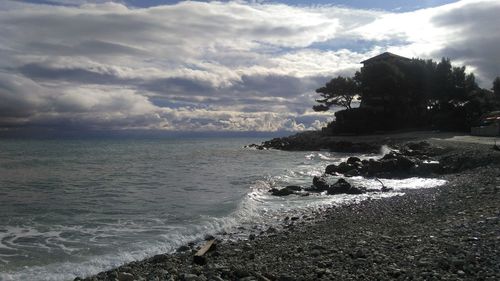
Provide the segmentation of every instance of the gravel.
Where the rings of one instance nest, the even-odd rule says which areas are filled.
[[[288,280],[500,280],[500,153],[485,145],[434,140],[428,140],[438,152],[435,156],[449,166],[448,174],[439,176],[449,181],[446,185],[438,188],[407,191],[404,196],[364,201],[360,203],[339,207],[331,207],[307,215],[309,219],[284,220],[283,231],[265,233],[259,236],[252,235],[248,240],[219,242],[215,250],[206,253],[206,265],[197,265],[192,262],[195,249],[169,254],[159,255],[142,261],[134,262],[106,272],[102,272],[84,280]]]

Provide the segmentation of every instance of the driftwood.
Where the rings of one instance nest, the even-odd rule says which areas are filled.
[[[390,191],[393,189],[391,188],[387,188],[381,180],[375,177],[375,181],[376,180],[380,183],[381,183],[382,186],[381,191],[384,192]]]
[[[206,258],[205,260],[204,254],[214,248],[215,248],[215,239],[210,239],[212,240],[207,241],[195,254],[193,258],[194,263],[202,265],[206,263]]]

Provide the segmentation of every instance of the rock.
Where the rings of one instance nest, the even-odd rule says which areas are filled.
[[[243,267],[239,266],[234,266],[232,269],[233,273],[236,277],[241,278],[248,277],[250,275],[248,271]]]
[[[198,276],[194,274],[189,274],[185,273],[187,274],[182,274],[181,279],[181,280],[186,281],[199,281],[204,280]]]
[[[328,165],[325,169],[325,173],[328,174],[335,174],[337,171],[337,165],[333,164]]]
[[[366,189],[359,187],[353,187],[353,186],[348,190],[349,191],[345,193],[350,194],[362,194],[366,193]]]
[[[207,262],[207,258],[204,256],[195,255],[193,258],[193,262],[198,265],[205,265]]]
[[[405,156],[401,155],[397,155],[396,157],[397,163],[396,161],[397,169],[402,170],[408,170],[414,166],[415,166],[415,163],[409,158]]]
[[[281,189],[276,189],[274,188],[269,191],[275,196],[287,196],[295,193],[302,190],[302,188],[301,186],[291,185]]]
[[[284,187],[289,190],[295,191],[299,191],[303,189],[301,188],[303,187],[294,185],[291,185]]]
[[[316,257],[320,256],[321,255],[321,251],[317,249],[315,249],[311,251],[311,256]]]
[[[329,195],[342,194],[362,194],[366,192],[366,190],[365,189],[351,186],[345,179],[339,179],[336,183],[332,185],[328,188],[327,192]]]
[[[132,273],[123,272],[119,272],[117,275],[117,279],[120,281],[133,281],[135,280],[134,275],[130,274]]]
[[[213,236],[214,235],[208,234],[204,236],[204,240],[206,241],[213,240],[216,238]]]
[[[442,173],[443,169],[442,165],[438,162],[421,162],[417,164],[416,164],[414,168],[413,169],[413,173],[418,175],[425,176],[432,174],[438,173]]]
[[[356,165],[360,163],[361,163],[361,159],[357,157],[349,157],[346,162],[348,164],[352,165]]]
[[[406,144],[406,147],[411,150],[415,150],[420,151],[424,150],[430,147],[431,145],[426,141],[420,141],[422,142],[414,143],[410,143]]]
[[[329,187],[329,186],[325,178],[324,177],[320,177],[316,176],[313,179],[313,187],[314,187],[316,191],[324,191],[328,189]]]
[[[356,168],[355,166],[346,162],[343,162],[338,165],[336,172],[344,174],[345,173]]]
[[[271,226],[271,227],[268,228],[266,232],[269,233],[276,233],[277,231],[277,229]]]
[[[345,173],[344,172],[344,176],[351,177],[355,176],[359,176],[361,174],[359,170],[357,169],[353,169],[351,170],[350,170]]]
[[[278,189],[274,189],[274,188],[269,191],[275,196],[286,196],[290,195],[294,193],[295,192],[286,188]]]
[[[186,245],[183,245],[181,246],[175,251],[180,252],[184,252],[192,249],[190,247]]]
[[[279,281],[294,281],[297,279],[292,276],[287,274],[286,274],[282,274],[276,279]]]
[[[337,182],[329,187],[327,193],[331,195],[336,194],[347,193],[347,192],[351,187],[351,186],[348,182],[343,179],[339,179]]]

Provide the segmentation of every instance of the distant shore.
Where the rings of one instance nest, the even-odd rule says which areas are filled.
[[[500,280],[500,208],[500,151],[493,150],[489,139],[457,138],[429,133],[407,134],[409,135],[373,137],[382,142],[392,144],[405,141],[426,140],[434,146],[442,148],[441,160],[454,167],[456,172],[441,176],[449,182],[440,188],[407,191],[405,195],[377,200],[370,200],[346,206],[328,208],[321,212],[305,214],[301,218],[284,219],[282,232],[271,229],[257,237],[251,236],[246,240],[218,243],[216,250],[206,253],[206,265],[193,264],[193,256],[196,250],[188,247],[177,253],[160,255],[141,261],[131,263],[112,270],[100,273],[85,280],[297,280],[387,280],[392,279],[409,280]]]

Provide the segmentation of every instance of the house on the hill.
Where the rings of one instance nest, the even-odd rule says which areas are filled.
[[[413,63],[411,59],[388,52],[373,57],[362,61],[363,66],[361,69],[362,89],[362,98],[359,108],[354,108],[335,112],[336,120],[336,129],[341,132],[359,133],[380,130],[389,130],[409,126],[417,126],[419,117],[419,111],[423,105],[416,100],[412,100],[412,96],[407,94],[407,89],[400,87],[401,81],[396,79],[404,79],[403,75],[399,75],[402,69],[399,69],[401,65]]]
[[[392,63],[390,62],[405,61],[410,61],[411,59],[401,56],[389,52],[385,52],[376,56],[363,61],[359,63],[361,63],[365,66],[376,63],[381,62],[387,62]]]
[[[379,89],[376,94],[365,94],[360,104],[360,108],[371,109],[377,111],[384,111],[384,112],[393,110],[393,108],[388,108],[390,101],[400,98],[393,95],[398,93],[390,92],[390,88],[385,89]],[[378,55],[371,58],[365,60],[361,62],[363,65],[362,71],[368,67],[375,67],[376,64],[381,63],[395,64],[409,62],[411,61],[411,59],[388,52],[383,53]],[[379,71],[375,74],[379,76],[379,79],[384,79],[385,73],[379,69]],[[369,87],[372,93],[373,93],[373,88]],[[389,87],[392,85],[387,85]]]

